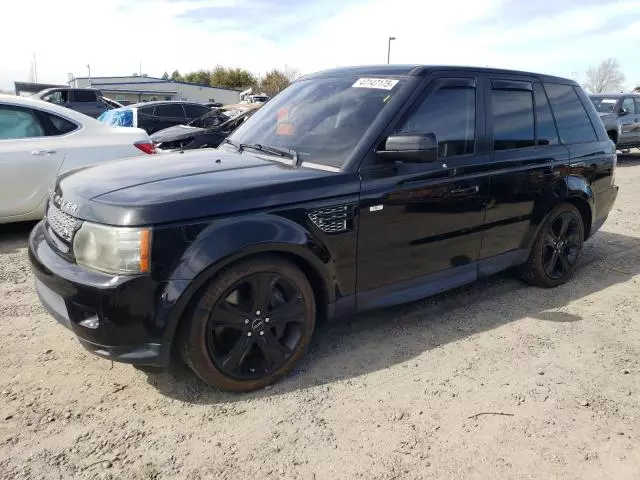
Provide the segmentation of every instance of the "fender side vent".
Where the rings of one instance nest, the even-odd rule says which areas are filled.
[[[315,226],[316,226],[325,233],[332,234],[344,232],[350,229],[350,224],[353,216],[352,213],[352,207],[349,205],[341,205],[317,209],[313,210],[308,213],[308,216]]]

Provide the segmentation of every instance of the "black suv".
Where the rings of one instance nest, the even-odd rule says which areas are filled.
[[[316,321],[347,316],[370,309],[412,301],[518,265],[527,283],[550,288],[565,282],[574,270],[584,242],[602,226],[616,198],[614,147],[587,96],[573,80],[506,70],[421,66],[379,66],[330,70],[301,78],[271,100],[215,150],[201,150],[113,162],[59,177],[45,219],[30,233],[29,252],[41,301],[56,319],[73,330],[85,347],[103,358],[143,365],[166,366],[173,346],[200,378],[217,387],[240,392],[264,387],[291,371],[308,346]]]

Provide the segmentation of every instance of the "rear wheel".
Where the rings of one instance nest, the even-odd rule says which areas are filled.
[[[181,337],[181,349],[184,360],[202,380],[217,388],[234,391],[249,391],[261,388],[276,381],[291,371],[303,355],[311,337],[315,326],[315,301],[312,289],[304,274],[293,264],[278,257],[263,257],[244,262],[226,270],[209,285],[184,325]]]
[[[575,270],[579,256],[582,250],[584,239],[584,226],[581,214],[574,205],[566,203],[555,208],[546,219],[539,232],[527,262],[522,268],[521,275],[524,280],[531,284],[543,287],[554,287],[566,282]]]

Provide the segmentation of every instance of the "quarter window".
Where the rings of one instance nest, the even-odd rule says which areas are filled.
[[[544,89],[540,83],[534,83],[534,92],[536,119],[537,135],[537,145],[554,145],[559,143],[557,131]]]
[[[562,142],[568,144],[592,142],[597,140],[597,136],[589,117],[576,92],[572,86],[568,85],[545,83],[544,87],[547,91],[550,103],[555,117]]]
[[[625,98],[622,103],[621,108],[621,110],[627,110],[627,112],[631,114],[635,114],[637,112],[636,111],[633,98]]]
[[[494,150],[516,149],[534,146],[535,142],[533,101],[531,90],[492,90],[491,96],[492,102],[494,133]]]
[[[63,135],[67,133],[71,132],[78,128],[76,124],[61,117],[55,115],[49,114],[44,114],[48,117],[56,132],[53,133],[53,135]]]
[[[431,133],[435,134],[438,141],[438,153],[440,157],[449,157],[474,153],[475,131],[476,89],[471,87],[448,87],[444,86],[427,96],[399,129],[400,133],[419,133],[426,134]]]
[[[45,135],[44,130],[33,111],[23,108],[4,105],[0,105],[0,140],[7,139],[12,139],[41,137]]]

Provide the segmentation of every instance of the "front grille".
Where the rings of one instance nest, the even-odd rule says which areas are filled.
[[[345,205],[337,206],[322,208],[310,211],[308,215],[312,222],[325,233],[340,233],[348,230],[348,222],[351,217],[351,206]]]
[[[77,222],[75,218],[61,210],[52,203],[50,203],[47,213],[47,223],[51,228],[59,237],[67,242],[71,242],[77,226]]]

